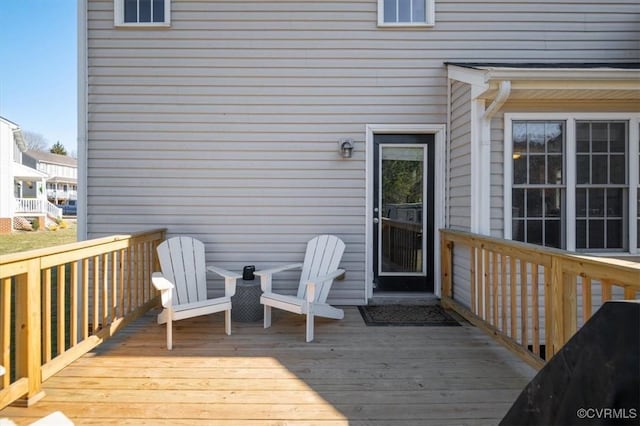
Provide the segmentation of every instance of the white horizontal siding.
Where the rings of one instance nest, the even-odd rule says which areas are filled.
[[[88,0],[88,229],[90,237],[162,226],[172,234],[190,233],[206,241],[208,260],[236,270],[254,262],[259,269],[276,263],[299,261],[306,241],[317,233],[336,233],[348,244],[343,265],[348,272],[329,297],[335,303],[358,303],[364,301],[365,221],[365,124],[445,124],[447,89],[445,61],[491,61],[514,60],[539,61],[618,61],[638,59],[637,1],[602,2],[593,0],[573,1],[436,1],[436,27],[428,30],[377,28],[377,1],[327,1],[271,0],[243,1],[189,0],[172,1],[170,29],[114,29],[112,0]],[[460,200],[468,198],[469,175],[465,174],[467,150],[462,142],[452,152],[450,182]],[[338,158],[336,141],[346,136],[357,140],[353,159]],[[451,208],[452,215],[469,216],[461,202]],[[279,288],[293,289],[296,281],[289,277]]]
[[[471,106],[471,89],[469,85],[459,82],[453,82],[451,90],[451,127],[450,132],[451,138],[449,156],[449,184],[448,188],[449,218],[448,222],[450,229],[469,230],[470,226],[471,191],[471,149],[470,145],[471,135],[471,118],[470,114]]]

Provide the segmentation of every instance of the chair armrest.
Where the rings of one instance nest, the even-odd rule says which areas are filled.
[[[317,277],[312,277],[308,279],[306,284],[307,288],[306,295],[306,300],[309,302],[313,302],[315,299],[316,288],[316,284],[321,283],[325,281],[332,280],[339,276],[343,275],[346,271],[343,269],[338,269],[326,275]]]
[[[302,263],[298,263],[294,264],[290,264],[278,267],[262,270],[253,273],[261,278],[261,290],[264,292],[271,292],[272,276],[273,274],[293,269],[301,269],[303,265]]]
[[[154,272],[152,275],[152,283],[156,289],[161,292],[161,303],[164,308],[168,308],[172,307],[172,294],[175,287],[173,283],[163,277],[162,273],[158,272]]]
[[[243,276],[242,275],[229,271],[225,269],[214,266],[207,266],[207,271],[215,273],[222,277],[227,278],[239,279]]]
[[[254,272],[254,275],[263,276],[267,275],[271,275],[288,270],[294,269],[298,268],[298,269],[302,268],[303,264],[301,263],[297,263],[293,264],[290,264],[278,267],[262,270]]]
[[[236,280],[243,277],[242,275],[214,266],[208,266],[207,269],[209,272],[213,272],[225,278],[225,297],[234,297],[236,290]]]
[[[155,288],[160,291],[163,291],[175,288],[175,286],[169,280],[165,279],[161,272],[154,272],[152,275],[152,282]]]

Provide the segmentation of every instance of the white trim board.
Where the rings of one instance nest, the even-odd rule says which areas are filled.
[[[366,194],[365,201],[365,241],[366,248],[365,269],[365,292],[367,299],[371,299],[373,295],[373,257],[375,252],[373,245],[373,197],[374,157],[373,140],[375,134],[433,134],[435,143],[434,152],[434,239],[434,293],[440,297],[440,267],[439,256],[440,248],[439,229],[444,228],[445,218],[445,148],[446,124],[417,124],[413,125],[369,124],[366,128],[366,139],[365,143],[366,159],[366,182],[365,186]]]

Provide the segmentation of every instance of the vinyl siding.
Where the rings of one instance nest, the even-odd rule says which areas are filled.
[[[87,228],[89,237],[167,226],[170,235],[185,234],[197,236],[207,244],[207,260],[238,272],[245,264],[255,264],[258,269],[301,260],[305,242],[318,233],[333,233],[343,238],[347,246],[342,265],[348,271],[346,280],[336,283],[329,300],[333,303],[360,303],[364,300],[365,258],[365,124],[440,124],[446,122],[447,85],[445,61],[491,61],[514,60],[539,61],[627,61],[639,57],[638,5],[635,0],[602,3],[598,1],[436,1],[436,27],[427,30],[377,28],[377,1],[172,1],[170,29],[137,29],[113,28],[113,0],[88,0],[88,149]],[[336,140],[346,137],[357,140],[353,159],[339,159]],[[298,284],[287,278],[275,288],[292,290]]]
[[[459,82],[453,82],[451,90],[451,127],[450,132],[451,136],[449,154],[449,169],[448,174],[449,180],[448,193],[449,217],[448,224],[449,228],[470,231],[471,189],[471,89],[470,85]]]

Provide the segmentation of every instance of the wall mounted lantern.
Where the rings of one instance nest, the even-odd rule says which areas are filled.
[[[351,139],[342,139],[338,141],[339,150],[340,154],[343,158],[351,158],[354,148],[354,141]]]

